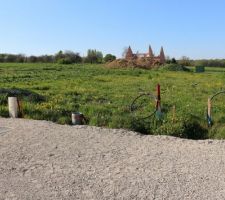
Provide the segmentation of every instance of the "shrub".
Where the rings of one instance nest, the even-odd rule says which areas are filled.
[[[163,70],[172,71],[190,71],[190,70],[182,65],[178,64],[167,64],[162,67]]]
[[[102,63],[103,60],[103,56],[102,52],[96,50],[90,49],[89,49],[87,53],[87,56],[84,60],[85,63]]]
[[[169,135],[171,136],[184,138],[191,139],[207,139],[208,137],[208,130],[200,124],[199,120],[193,118],[189,116],[187,118],[187,116],[179,119],[175,122],[170,120],[165,122],[154,131],[154,134],[161,135]]]
[[[107,54],[104,58],[104,62],[111,62],[115,60],[116,60],[116,56],[115,56],[111,54]]]
[[[60,64],[72,64],[73,63],[70,58],[62,58],[58,60],[57,63]]]
[[[66,52],[59,51],[55,56],[56,62],[60,64],[66,64],[81,63],[82,61],[82,59],[78,53],[75,53],[71,51],[64,51]]]

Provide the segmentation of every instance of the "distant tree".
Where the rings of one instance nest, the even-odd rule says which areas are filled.
[[[177,62],[175,58],[172,58],[171,61],[172,64],[177,64]]]
[[[13,54],[6,54],[5,58],[5,62],[16,62],[17,58],[17,56]]]
[[[205,59],[201,60],[194,60],[193,62],[195,66],[199,66],[214,67],[225,67],[225,59],[210,59],[208,60]]]
[[[111,54],[107,54],[104,58],[104,62],[111,62],[115,60],[116,60],[116,56],[115,56]]]
[[[17,54],[0,54],[0,62],[14,62],[12,63],[17,62],[25,62],[26,59],[24,55],[20,54],[16,55]]]
[[[16,62],[18,63],[22,63],[26,61],[26,59],[25,55],[21,54],[18,54],[16,57]]]
[[[0,54],[0,61],[1,63],[4,62],[4,54]]]
[[[34,63],[38,62],[38,57],[36,56],[29,56],[31,57],[27,57],[27,62]]]
[[[180,60],[179,59],[179,64],[183,65],[184,66],[190,66],[191,64],[190,58],[186,56],[182,56]]]
[[[102,52],[96,50],[90,49],[89,49],[87,53],[87,55],[85,59],[85,62],[88,63],[102,63],[103,60],[103,56]]]
[[[166,56],[166,63],[169,64],[171,63],[171,60],[169,56]]]
[[[169,64],[177,64],[177,62],[175,58],[170,58],[168,55],[166,58],[166,63]]]
[[[103,53],[100,51],[96,51],[97,61],[98,63],[102,63],[103,61]]]
[[[54,61],[54,56],[50,55],[42,55],[44,56],[40,56],[39,58],[41,62],[46,63],[53,63]]]
[[[59,52],[55,54],[55,59],[57,63],[60,59],[66,58],[65,57],[62,50],[59,51]]]
[[[64,52],[65,58],[67,59],[72,63],[78,63],[82,62],[82,59],[80,55],[78,54],[80,53],[75,53],[72,51],[68,51],[68,50]]]
[[[64,64],[69,64],[78,63],[82,62],[82,58],[80,57],[79,53],[75,53],[72,51],[67,50],[67,51],[64,52],[60,51],[55,55],[55,59],[57,63]]]

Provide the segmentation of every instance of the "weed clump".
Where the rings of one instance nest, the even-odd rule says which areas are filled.
[[[186,69],[179,65],[173,64],[162,66],[153,66],[159,70],[151,70],[139,69],[138,66],[144,66],[145,59],[140,59],[135,62],[132,60],[116,60],[123,66],[118,69],[112,69],[103,65],[75,64],[77,65],[44,64],[40,63],[24,64],[20,64],[0,63],[0,116],[8,117],[8,111],[7,100],[8,96],[14,96],[21,97],[21,102],[24,118],[48,120],[62,124],[71,124],[71,112],[82,112],[87,119],[89,125],[133,130],[143,134],[162,135],[167,135],[184,138],[195,139],[217,138],[218,139],[225,138],[224,96],[213,103],[213,121],[214,125],[210,129],[207,125],[206,115],[207,101],[208,97],[225,86],[224,69],[219,68],[211,69],[206,68],[207,73],[177,73],[180,71],[186,71]],[[154,117],[144,120],[134,120],[136,115],[130,112],[130,105],[133,100],[143,92],[149,92],[155,94],[155,87],[159,82],[161,86],[161,102],[163,115],[163,119],[159,121]],[[144,101],[148,107],[139,113],[145,114],[154,110],[155,101]]]
[[[184,66],[179,64],[167,64],[163,66],[162,65],[161,69],[167,71],[184,71],[189,72],[190,70]]]

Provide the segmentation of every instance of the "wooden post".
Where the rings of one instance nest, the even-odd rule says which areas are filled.
[[[156,110],[156,118],[158,121],[162,121],[161,120],[163,116],[162,115],[161,108],[160,99],[161,101],[160,90],[160,86],[161,85],[157,84],[157,90],[156,88],[157,93],[157,97]]]
[[[212,99],[208,98],[208,113],[207,113],[210,118],[211,118],[211,100]]]
[[[207,117],[208,125],[211,126],[212,125],[212,121],[211,110],[211,105],[212,107],[211,102],[211,98],[208,98],[208,104],[207,113]]]
[[[19,117],[23,118],[24,116],[23,108],[22,104],[22,100],[18,98],[17,99],[18,106],[19,112]]]
[[[160,84],[157,84],[157,102],[156,107],[157,111],[161,112],[161,107],[160,102],[161,98],[160,89]]]

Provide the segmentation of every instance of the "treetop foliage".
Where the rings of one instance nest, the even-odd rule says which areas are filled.
[[[69,50],[63,51],[61,51],[61,50],[54,55],[46,55],[36,56],[30,55],[32,56],[26,56],[23,54],[0,54],[0,63],[50,63],[56,63],[65,64],[82,63],[82,62],[89,63],[100,63],[112,61],[116,59],[116,56],[115,56],[111,54],[107,54],[103,59],[103,53],[94,49],[89,49],[87,52],[87,56],[83,57],[80,56],[80,54]]]
[[[117,57],[111,54],[106,54],[104,58],[102,52],[95,49],[89,49],[87,52],[87,56],[83,57],[80,56],[80,54],[72,51],[67,50],[65,51],[60,51],[54,55],[44,55],[38,56],[30,55],[32,56],[27,56],[23,54],[8,54],[4,53],[0,54],[0,63],[54,63],[66,64],[81,63],[96,63],[111,62],[115,60],[116,58]],[[171,58],[167,57],[167,64],[175,64],[177,63],[184,66],[195,66],[216,67],[224,67],[225,69],[225,59],[211,59],[191,60],[188,56],[184,56],[177,60],[175,58],[169,59]]]

